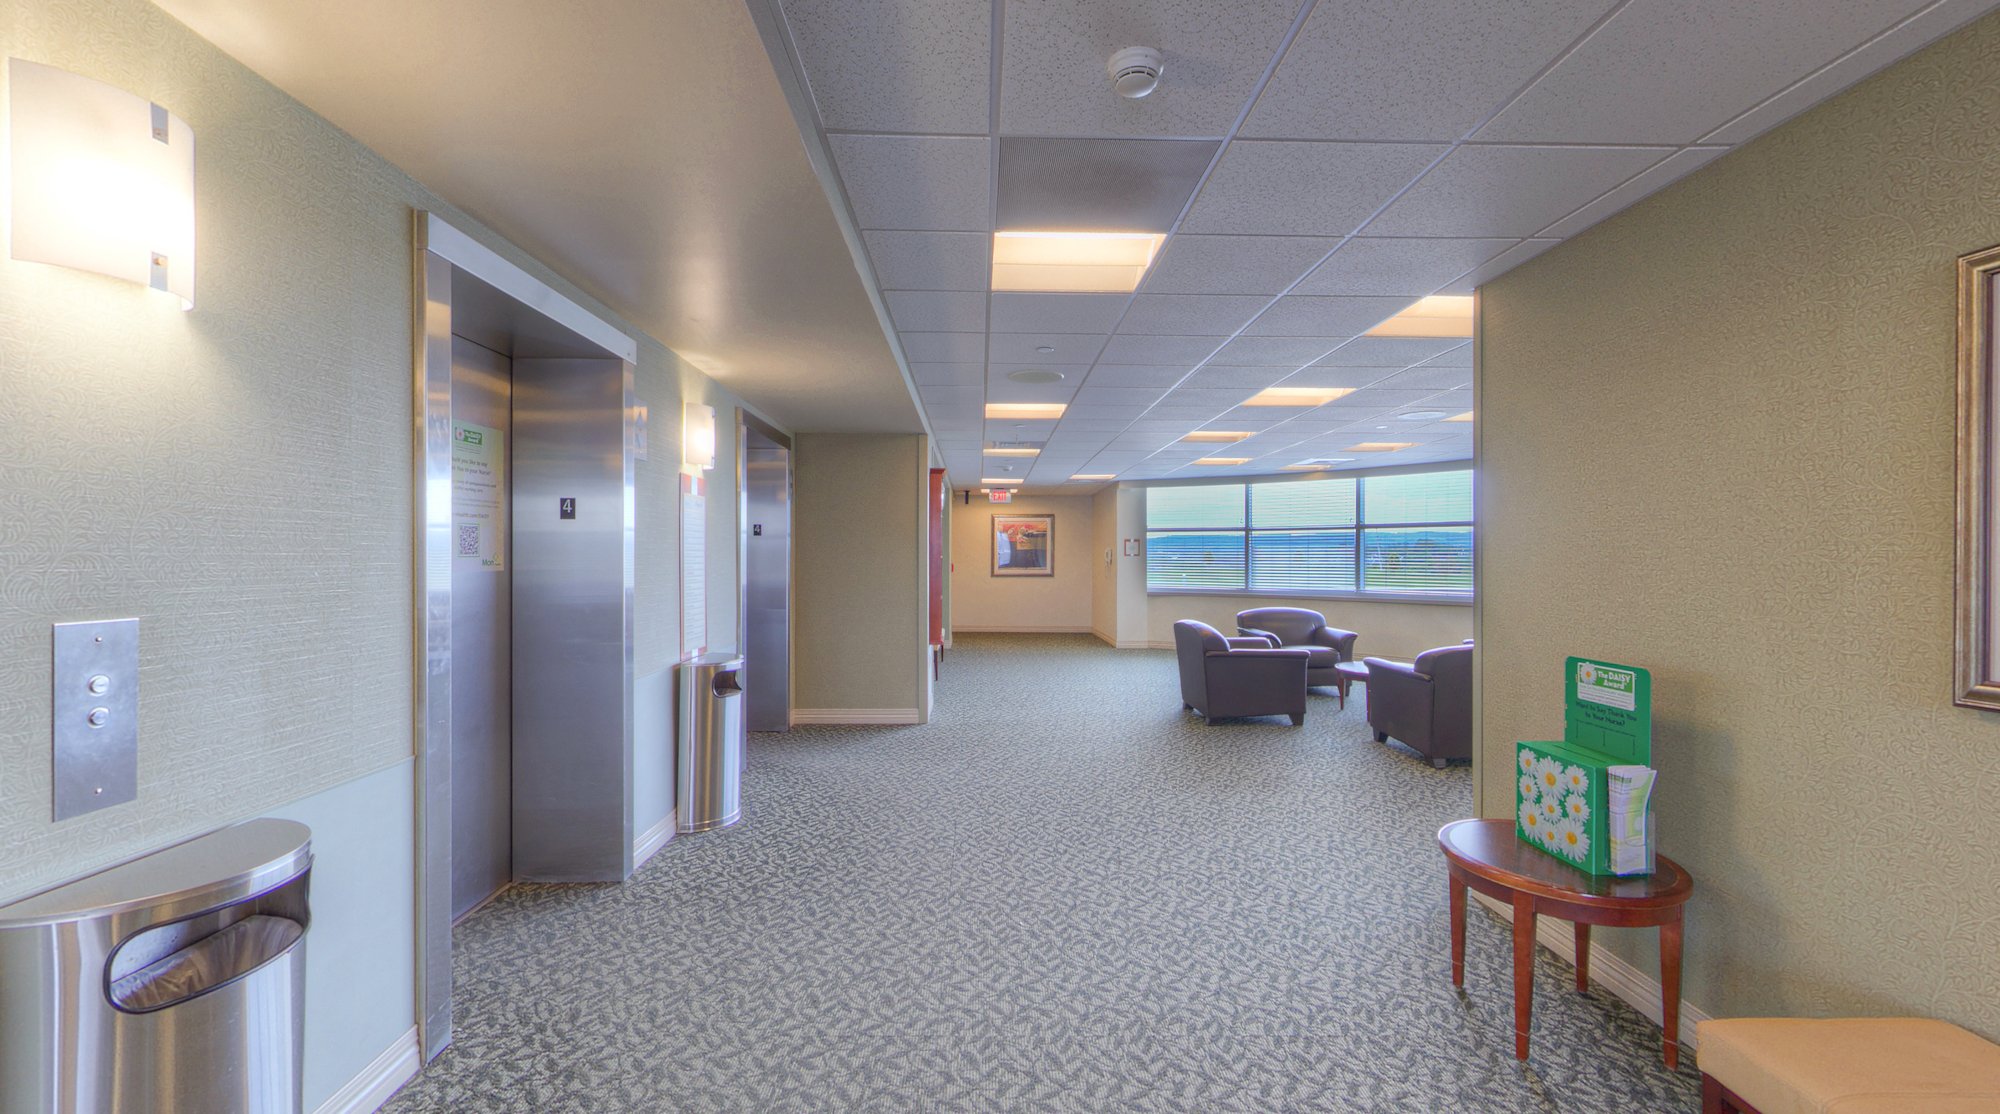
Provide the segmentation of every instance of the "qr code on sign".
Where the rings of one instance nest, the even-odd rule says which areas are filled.
[[[478,523],[458,524],[457,555],[463,557],[478,557],[480,553],[480,527]]]

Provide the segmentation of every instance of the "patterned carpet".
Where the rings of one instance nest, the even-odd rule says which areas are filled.
[[[934,722],[917,728],[809,728],[752,738],[744,822],[729,830],[674,840],[625,886],[515,886],[457,930],[457,1040],[386,1109],[525,1112],[706,1111],[1694,1111],[1697,1075],[1661,1068],[1655,1027],[1604,991],[1575,995],[1565,963],[1541,953],[1531,1062],[1514,1062],[1507,927],[1475,907],[1469,923],[1468,994],[1450,986],[1444,876],[1434,831],[1471,810],[1470,776],[1372,742],[1358,694],[1343,713],[1332,695],[1314,695],[1304,728],[1264,719],[1206,727],[1182,712],[1170,653],[1111,650],[1084,636],[962,636],[946,662]]]

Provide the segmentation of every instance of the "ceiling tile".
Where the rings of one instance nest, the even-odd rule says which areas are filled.
[[[1138,364],[1193,363],[1203,360],[1226,339],[1221,336],[1113,336],[1106,345],[1099,363],[1134,363]]]
[[[898,331],[907,361],[913,362],[985,362],[985,336],[981,333],[931,333]]]
[[[1308,237],[1198,235],[1182,233],[1171,237],[1147,276],[1142,289],[1150,293],[1275,295],[1285,290],[1340,242],[1336,237]]]
[[[1117,331],[1124,334],[1181,334],[1226,335],[1235,333],[1270,301],[1270,297],[1259,295],[1212,295],[1140,294],[1135,297]]]
[[[986,138],[928,137],[835,134],[827,138],[860,227],[870,229],[989,231],[990,149]]]
[[[1383,367],[1401,368],[1426,361],[1444,352],[1464,346],[1466,341],[1458,339],[1369,337],[1361,336],[1350,341],[1318,362],[1322,366]]]
[[[1210,363],[1197,370],[1185,385],[1192,388],[1245,388],[1251,390],[1260,390],[1276,383],[1290,375],[1294,369],[1290,366],[1241,366]]]
[[[1102,405],[1149,406],[1157,402],[1167,393],[1164,388],[1106,387],[1093,384],[1084,385],[1077,393],[1076,402],[1079,407]]]
[[[988,0],[782,0],[785,19],[810,79],[811,90],[825,128],[863,131],[982,133],[987,129],[991,23]]]
[[[918,390],[919,396],[928,404],[948,405],[970,403],[975,405],[982,404],[985,396],[985,389],[984,385],[970,386],[948,385],[919,385]]]
[[[1357,336],[1414,303],[1415,297],[1315,296],[1292,295],[1280,299],[1246,328],[1249,335],[1301,337]]]
[[[986,372],[983,363],[970,362],[940,363],[936,362],[911,362],[910,367],[912,377],[919,386],[928,384],[943,385],[978,386],[984,384]]]
[[[1129,295],[1113,294],[996,292],[992,296],[992,329],[997,332],[1077,334],[1110,332],[1129,300]]]
[[[1191,364],[1145,365],[1141,364],[1125,365],[1100,364],[1090,371],[1087,383],[1092,386],[1109,387],[1150,387],[1163,389],[1174,386],[1189,375]]]
[[[1739,144],[1761,133],[1992,10],[1994,0],[1945,0],[1927,7],[1909,19],[1701,138],[1706,143]]]
[[[1016,382],[1004,379],[997,379],[988,382],[985,388],[987,402],[1030,402],[1067,403],[1078,392],[1079,384],[1076,380],[1042,384]]]
[[[1220,144],[1214,141],[1072,139],[1010,136],[1001,138],[997,228],[1017,230],[1169,231],[1181,214]]]
[[[1472,377],[1470,369],[1445,367],[1419,367],[1403,371],[1373,386],[1382,389],[1411,389],[1433,391],[1461,388],[1469,385]]]
[[[1527,237],[1670,154],[1658,148],[1611,147],[1529,147],[1460,146],[1368,226],[1371,236]]]
[[[1345,413],[1349,412],[1367,416],[1405,406],[1431,396],[1435,391],[1400,389],[1382,389],[1373,387],[1357,391],[1329,406]]]
[[[1723,147],[1685,148],[1550,226],[1540,234],[1545,237],[1566,238],[1576,234],[1701,168],[1728,151]]]
[[[1311,236],[1342,236],[1351,232],[1408,184],[1446,148],[1440,146],[1249,141],[1236,141],[1229,146],[1215,172],[1209,178],[1182,228],[1190,232],[1289,234]]]
[[[1379,294],[1428,295],[1455,278],[1514,245],[1513,239],[1449,238],[1356,238],[1348,240],[1337,252],[1297,286],[1291,293],[1330,295]]]
[[[1240,336],[1231,340],[1213,357],[1216,363],[1246,366],[1264,365],[1297,367],[1312,362],[1350,338],[1343,336],[1267,337]]]
[[[1004,363],[1026,366],[1054,365],[1058,366],[1087,365],[1094,361],[1106,338],[1099,334],[1058,334],[993,332],[987,347],[989,361],[996,364]]]
[[[1232,127],[1297,14],[1297,0],[1235,0],[1231,3],[1162,3],[1155,0],[1044,0],[1007,5],[1003,32],[1001,124],[1004,133],[1036,135],[1185,136],[1221,137]],[[1115,50],[1133,45],[1152,45],[1164,54],[1161,84],[1151,95],[1137,101],[1121,98],[1111,90],[1105,62]]]
[[[1490,114],[1614,4],[1609,0],[1407,0],[1393,4],[1320,4],[1294,41],[1243,127],[1243,135],[1297,138],[1455,141]]]
[[[885,294],[893,322],[899,331],[938,332],[961,332],[984,331],[986,327],[985,294],[969,292],[891,291]]]
[[[1066,414],[1060,426],[1065,430],[1113,432],[1123,431],[1129,424],[1129,419],[1112,419],[1085,417],[1073,417]]]
[[[1289,387],[1337,387],[1360,388],[1369,386],[1399,372],[1402,368],[1368,367],[1322,367],[1316,366],[1303,369],[1282,381],[1282,385]]]
[[[1556,239],[1529,239],[1521,242],[1513,248],[1443,288],[1440,293],[1452,295],[1469,295],[1474,293],[1478,286],[1493,279],[1562,242]]]
[[[862,235],[883,290],[986,291],[990,283],[990,237],[984,233],[871,231]]]
[[[1469,368],[1473,367],[1473,345],[1468,342],[1424,361],[1427,366],[1451,366]]]
[[[1633,0],[1477,133],[1481,141],[1690,144],[1783,89],[1793,80],[1832,61],[1911,13],[1911,0],[1844,0],[1840,3],[1718,3],[1713,0]]]

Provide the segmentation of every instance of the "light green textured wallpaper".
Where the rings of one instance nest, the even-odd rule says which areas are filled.
[[[1562,659],[1574,652],[1653,670],[1660,845],[1698,880],[1689,919],[1686,998],[1713,1015],[1933,1014],[2000,1038],[2000,717],[1951,706],[1954,497],[1954,257],[2000,240],[2000,19],[1987,18],[1482,289],[1481,432],[1483,801],[1490,816],[1508,811],[1512,742],[1560,732]],[[1605,933],[1619,954],[1653,971],[1654,936]]]
[[[399,762],[411,753],[411,207],[437,210],[593,310],[602,307],[440,203],[412,180],[142,0],[38,0],[0,5],[0,52],[105,80],[167,106],[197,135],[198,306],[185,314],[165,296],[96,276],[0,258],[0,899],[266,809]],[[49,623],[125,616],[142,618],[140,800],[60,825],[49,822]],[[677,559],[674,483],[683,392],[714,403],[733,434],[732,398],[652,341],[642,341],[637,390],[654,415],[652,460],[639,465],[638,663],[641,674],[668,664],[676,641]],[[717,468],[711,507],[712,618],[734,638],[733,468]]]

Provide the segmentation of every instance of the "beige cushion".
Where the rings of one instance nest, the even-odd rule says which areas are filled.
[[[1965,1114],[2000,1110],[2000,1047],[1958,1026],[1931,1019],[1892,1018],[1888,1019],[1731,1019],[1702,1022],[1698,1027],[1699,1067],[1764,1114]]]

